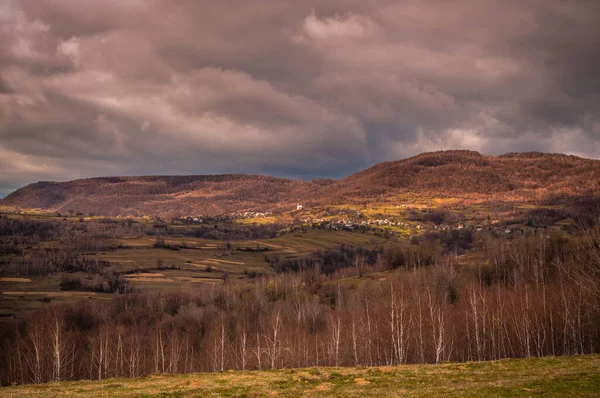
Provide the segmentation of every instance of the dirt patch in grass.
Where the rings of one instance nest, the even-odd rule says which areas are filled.
[[[367,385],[371,383],[367,380],[363,378],[355,378],[354,381],[356,384],[361,385]]]
[[[315,388],[315,390],[322,392],[329,391],[332,389],[332,384],[330,383],[322,383],[324,384],[317,385]]]

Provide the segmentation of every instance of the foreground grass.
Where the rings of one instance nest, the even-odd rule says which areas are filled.
[[[362,368],[324,368],[290,369],[266,371],[233,371],[222,373],[210,373],[179,375],[157,375],[134,379],[111,379],[100,381],[67,382],[0,388],[0,397],[40,396],[46,397],[59,396],[111,397],[122,396],[193,396],[211,397],[219,396],[242,397],[277,396],[329,396],[352,397],[380,396],[427,397],[463,397],[500,396],[507,397],[540,395],[555,397],[591,397],[600,396],[600,355],[505,360],[492,362],[433,365],[409,365],[390,367]]]

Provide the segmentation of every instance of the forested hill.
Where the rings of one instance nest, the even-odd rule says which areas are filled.
[[[478,202],[493,201],[518,203],[531,202],[538,204],[564,202],[574,197],[600,195],[600,161],[573,156],[532,152],[526,153],[511,153],[500,156],[487,156],[471,151],[442,151],[423,154],[402,160],[381,163],[338,181],[330,180],[304,181],[257,175],[161,176],[93,178],[63,182],[38,182],[17,190],[0,201],[0,205],[29,209],[34,208],[66,212],[71,210],[87,214],[110,215],[154,215],[166,217],[189,215],[215,215],[247,210],[276,211],[293,209],[297,202],[319,205],[347,203],[377,203],[399,195],[414,194],[426,197],[456,197]]]
[[[509,153],[499,156],[486,156],[474,151],[441,151],[430,153],[424,153],[404,160],[384,162],[350,176],[329,187],[328,191],[336,191],[338,196],[351,200],[383,197],[410,192],[433,197],[459,197],[475,200],[493,200],[519,202],[533,200],[547,200],[578,196],[592,195],[600,192],[600,160],[587,159],[569,155],[533,152],[521,153]]]
[[[17,207],[47,209],[65,212],[72,210],[81,213],[112,216],[121,215],[154,215],[168,217],[187,215],[213,215],[229,213],[241,210],[268,210],[276,208],[281,204],[300,199],[311,193],[317,192],[321,186],[332,183],[330,180],[303,181],[255,175],[231,174],[230,175],[114,177],[84,179],[65,182],[40,182],[29,185],[14,192],[2,200],[0,204]]]

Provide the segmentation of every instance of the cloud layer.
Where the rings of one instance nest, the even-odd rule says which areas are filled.
[[[399,1],[310,0],[296,3],[268,0],[254,2],[137,0],[120,1],[42,0],[6,1],[0,3],[0,195],[36,180],[59,180],[101,175],[166,174],[248,172],[305,178],[343,176],[372,164],[437,149],[466,148],[490,154],[527,150],[563,152],[592,157],[600,156],[600,3],[596,1]]]

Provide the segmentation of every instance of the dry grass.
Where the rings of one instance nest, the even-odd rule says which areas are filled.
[[[133,282],[143,282],[164,283],[170,283],[174,282],[173,280],[168,278],[154,277],[145,277],[129,276],[130,275],[126,276],[127,279]]]
[[[0,277],[0,282],[12,282],[21,283],[32,282],[32,280],[28,278],[12,277],[2,277],[1,279]]]
[[[266,371],[237,371],[222,373],[207,373],[180,375],[154,375],[144,378],[52,383],[38,386],[27,385],[0,389],[0,397],[36,396],[41,397],[120,397],[149,396],[256,397],[279,396],[287,397],[304,396],[362,397],[377,396],[430,397],[459,397],[530,396],[539,395],[555,397],[596,397],[600,395],[600,355],[537,358],[475,363],[432,365],[410,365],[374,368],[325,368],[289,369]]]
[[[141,272],[143,273],[138,273],[125,276],[128,277],[164,277],[164,274],[162,273],[157,273],[145,272]]]
[[[18,296],[33,295],[39,295],[51,297],[61,297],[82,296],[92,296],[97,294],[94,292],[86,292],[64,291],[5,291],[1,294],[8,295]]]

